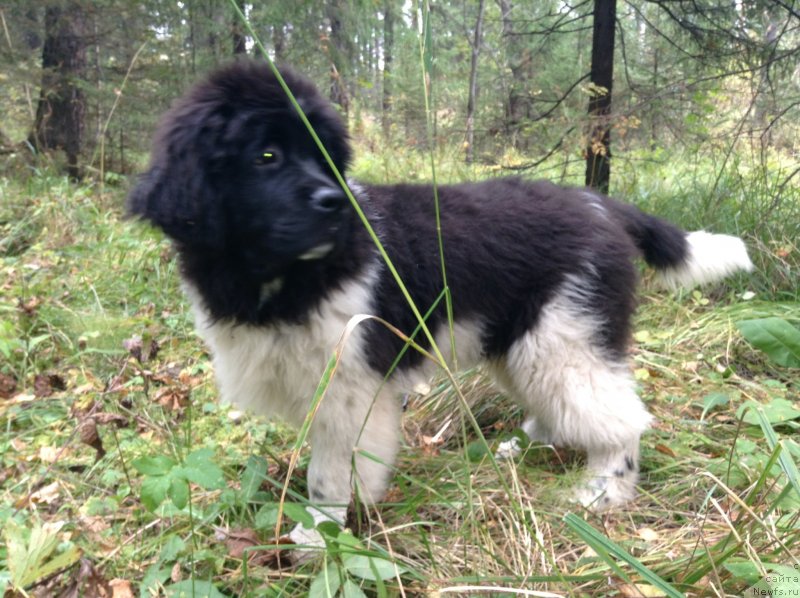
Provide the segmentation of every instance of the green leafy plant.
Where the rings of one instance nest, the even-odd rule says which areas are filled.
[[[145,476],[141,489],[141,501],[150,511],[155,511],[168,497],[177,508],[182,509],[188,504],[190,495],[189,482],[194,483],[207,490],[224,488],[224,478],[222,470],[213,461],[213,449],[203,448],[190,453],[181,463],[165,455],[148,456],[135,459],[132,464],[135,469]]]
[[[309,590],[309,598],[327,598],[331,596],[340,596],[344,598],[361,598],[367,596],[361,586],[370,581],[376,595],[381,597],[389,595],[384,582],[397,577],[406,572],[406,568],[396,563],[387,555],[367,548],[362,542],[348,531],[340,530],[336,525],[329,522],[323,522],[318,527],[326,542],[326,549],[323,566],[312,581]]]
[[[739,321],[736,325],[746,340],[755,347],[765,353],[777,364],[784,367],[800,368],[800,330],[782,318],[774,317]]]
[[[65,522],[41,524],[37,522],[29,530],[10,519],[6,523],[4,534],[7,551],[7,564],[11,585],[19,591],[51,575],[76,563],[81,557],[81,550],[73,543],[63,541],[59,534]]]

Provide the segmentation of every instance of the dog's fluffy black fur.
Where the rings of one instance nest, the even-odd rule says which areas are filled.
[[[354,309],[369,311],[410,334],[418,322],[293,105],[266,64],[239,61],[216,72],[188,92],[164,117],[156,134],[150,170],[140,178],[129,199],[130,211],[161,228],[175,242],[185,285],[198,314],[198,326],[210,345],[226,399],[260,410],[286,414],[282,401],[303,413],[310,399],[298,377],[321,373],[326,357]],[[591,498],[614,504],[631,497],[639,435],[649,419],[632,391],[625,364],[637,278],[633,259],[640,254],[672,284],[702,283],[751,266],[742,243],[733,237],[685,232],[664,221],[589,190],[511,177],[476,183],[438,187],[442,241],[455,321],[470,348],[464,351],[487,363],[500,381],[532,414],[528,429],[536,439],[568,443],[606,456],[590,467],[598,477],[625,478],[616,489],[601,480],[591,482]],[[362,403],[374,402],[376,385],[367,384],[369,399],[353,400],[367,376],[379,382],[405,344],[378,323],[366,323],[355,340],[352,358],[361,362],[351,380],[343,372],[326,400],[335,404],[312,432],[311,496],[317,502],[346,503],[348,499],[341,483],[332,483],[328,469],[349,470],[352,447],[365,445],[380,453],[381,439],[350,435],[370,416]],[[428,185],[350,185],[421,313],[440,299],[443,287],[432,187]],[[338,114],[307,80],[287,69],[281,74],[340,172],[345,172],[352,157],[347,132]],[[344,434],[346,465],[333,462],[313,467],[319,444],[330,453],[331,434]],[[372,472],[367,464],[358,481],[377,499],[386,483],[386,472]],[[407,351],[394,378],[403,380],[421,367],[419,352]],[[441,300],[426,322],[435,334],[447,328],[445,302]],[[307,370],[281,359],[316,359],[319,343],[325,344],[320,362]],[[396,448],[381,455],[390,467]],[[388,414],[380,430],[397,425]],[[627,419],[614,411],[636,411]],[[252,360],[249,370],[237,362]],[[387,442],[396,444],[396,431]]]

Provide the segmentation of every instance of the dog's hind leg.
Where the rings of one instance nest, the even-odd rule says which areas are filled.
[[[635,391],[634,383],[626,361],[598,345],[598,322],[590,313],[575,306],[568,297],[558,296],[544,307],[536,327],[521,338],[510,348],[504,361],[505,374],[512,383],[516,394],[536,423],[534,432],[553,444],[570,446],[587,451],[588,479],[578,488],[577,497],[584,505],[602,509],[626,502],[634,496],[638,473],[639,438],[652,420]]]

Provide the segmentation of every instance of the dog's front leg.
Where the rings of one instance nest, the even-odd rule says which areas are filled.
[[[324,398],[309,432],[312,450],[307,479],[310,503],[306,510],[314,517],[314,528],[310,529],[298,524],[289,535],[294,544],[310,547],[323,547],[325,542],[315,526],[328,520],[343,526],[353,490],[357,489],[359,499],[367,504],[379,501],[385,493],[399,445],[400,402],[389,392],[382,392],[377,397],[370,391],[349,386],[352,392],[346,398],[332,392]],[[298,556],[302,559],[314,555],[311,550]]]

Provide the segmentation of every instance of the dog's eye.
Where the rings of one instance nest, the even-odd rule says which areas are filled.
[[[280,153],[276,150],[272,148],[262,150],[255,158],[253,163],[257,166],[273,166],[279,163],[281,159]]]

